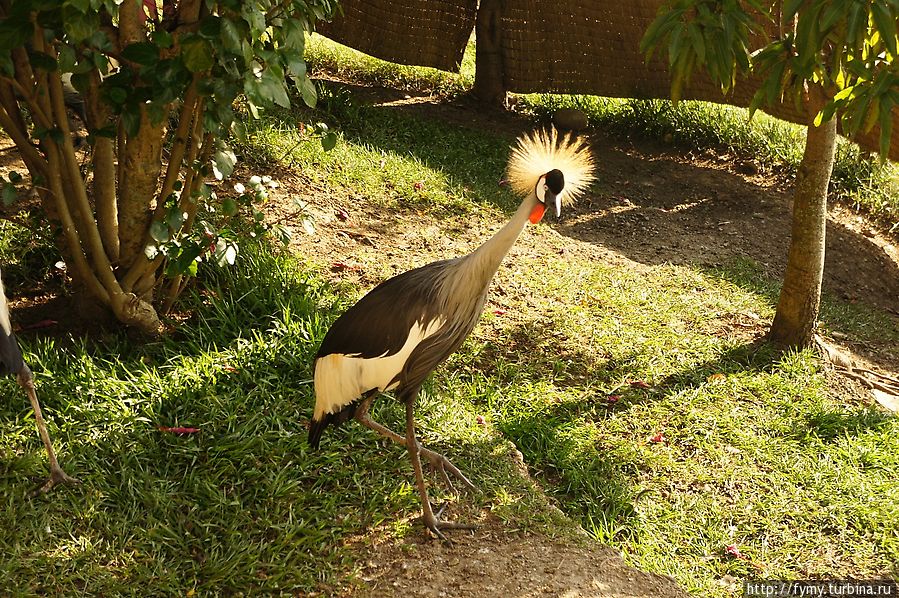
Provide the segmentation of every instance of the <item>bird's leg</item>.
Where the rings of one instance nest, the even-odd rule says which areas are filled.
[[[48,434],[34,386],[33,377],[29,368],[25,365],[17,376],[17,383],[24,388],[32,405],[39,434],[48,454],[50,469],[50,478],[41,486],[31,493],[32,497],[48,492],[57,484],[61,483],[78,484],[80,480],[67,475],[59,465]]]
[[[446,541],[447,539],[441,530],[446,529],[474,529],[473,525],[442,521],[433,512],[426,487],[419,455],[421,448],[415,436],[414,415],[414,402],[415,396],[414,394],[406,400],[406,423],[407,431],[406,442],[412,463],[423,508],[422,519],[424,525],[440,539]]]
[[[435,469],[439,471],[451,492],[455,492],[455,488],[450,479],[448,472],[460,480],[469,489],[475,492],[476,488],[472,483],[447,457],[419,445],[419,454],[427,459]],[[361,424],[403,446],[407,446],[407,438],[376,422],[369,415],[369,408],[375,396],[365,398],[357,409],[355,417]]]

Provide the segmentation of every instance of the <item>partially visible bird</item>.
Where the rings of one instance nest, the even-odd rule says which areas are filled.
[[[8,305],[3,286],[2,279],[0,277],[0,375],[15,374],[19,385],[25,389],[34,411],[36,423],[39,434],[48,454],[50,467],[50,478],[32,494],[46,493],[59,483],[80,483],[77,479],[69,476],[63,471],[58,462],[49,437],[35,390],[32,372],[25,362],[13,332],[10,321]]]
[[[553,129],[519,137],[509,160],[507,175],[511,188],[525,198],[509,222],[474,252],[460,258],[439,261],[402,273],[378,285],[334,322],[324,339],[314,361],[315,408],[309,431],[309,443],[318,449],[324,428],[355,417],[360,423],[408,448],[423,508],[422,521],[437,537],[444,538],[442,529],[471,527],[441,520],[433,513],[422,473],[420,455],[428,459],[452,489],[447,470],[471,489],[475,487],[446,457],[420,446],[415,436],[413,407],[423,381],[438,365],[459,348],[474,327],[482,313],[490,283],[501,262],[527,224],[539,222],[548,206],[553,206],[557,217],[561,215],[561,205],[581,195],[593,180],[593,160],[584,140],[573,136],[561,136]],[[393,391],[406,408],[406,435],[401,435],[373,421],[368,414],[373,399],[383,391]]]

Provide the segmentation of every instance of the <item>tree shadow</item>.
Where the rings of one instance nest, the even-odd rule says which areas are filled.
[[[713,163],[708,159],[694,159],[644,143],[596,148],[604,156],[597,162],[602,191],[580,204],[558,228],[564,234],[607,247],[635,261],[653,265],[669,263],[716,267],[737,259],[750,259],[762,266],[767,275],[780,279],[784,270],[789,244],[792,198],[788,192],[774,187],[763,175],[746,176],[725,170],[730,164]],[[830,219],[827,229],[827,256],[824,275],[824,291],[845,300],[860,301],[882,309],[894,309],[899,295],[899,265],[872,239]]]

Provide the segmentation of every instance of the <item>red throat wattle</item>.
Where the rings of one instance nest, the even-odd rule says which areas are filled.
[[[533,224],[538,223],[542,218],[544,214],[545,210],[545,205],[542,203],[538,203],[532,210],[529,217],[529,221]]]

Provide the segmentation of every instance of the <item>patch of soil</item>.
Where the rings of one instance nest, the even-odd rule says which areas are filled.
[[[644,573],[624,564],[619,554],[608,548],[588,549],[537,535],[528,535],[510,532],[494,519],[472,533],[454,533],[452,545],[415,538],[400,543],[377,546],[371,550],[361,572],[361,578],[369,586],[352,594],[361,597],[390,597],[437,598],[467,596],[502,597],[562,596],[568,598],[656,597],[661,598],[688,596],[670,578]]]

